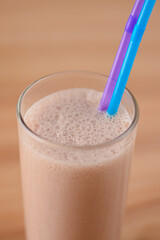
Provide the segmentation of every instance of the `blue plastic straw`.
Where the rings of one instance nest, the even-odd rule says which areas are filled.
[[[142,9],[144,2],[144,0],[136,0],[130,15],[126,24],[125,28],[119,47],[115,58],[105,87],[102,98],[101,99],[98,110],[102,111],[106,111],[108,108],[114,89],[120,72],[128,47],[131,37],[133,30]]]
[[[110,103],[107,112],[108,114],[113,115],[117,113],[125,87],[130,73],[132,68],[135,57],[143,35],[147,24],[154,6],[156,1],[157,0],[145,0],[144,4],[136,24],[133,31],[131,38],[122,67],[116,84]]]

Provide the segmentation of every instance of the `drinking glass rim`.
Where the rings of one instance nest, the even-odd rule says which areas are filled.
[[[87,149],[102,148],[107,147],[120,141],[130,134],[136,126],[139,118],[139,108],[136,100],[134,96],[128,88],[125,88],[125,90],[131,97],[135,110],[134,117],[129,127],[122,133],[116,137],[110,140],[100,144],[90,145],[79,146],[71,145],[67,144],[55,143],[40,136],[30,129],[25,122],[22,116],[21,109],[21,105],[24,97],[27,92],[34,86],[42,81],[45,81],[47,78],[61,74],[71,73],[75,73],[92,74],[108,79],[107,75],[96,73],[97,72],[86,71],[72,70],[70,71],[62,71],[47,75],[33,82],[24,89],[19,98],[17,104],[17,109],[16,114],[17,112],[17,118],[20,123],[27,133],[36,140],[42,143],[44,143],[51,146],[52,147],[69,148],[76,149]]]

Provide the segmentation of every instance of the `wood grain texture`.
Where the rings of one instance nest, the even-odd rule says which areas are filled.
[[[109,74],[123,31],[126,20],[132,8],[134,1],[119,0],[91,0],[73,0],[19,1],[0,0],[0,27],[1,31],[0,44],[0,240],[25,240],[24,232],[22,200],[17,136],[16,117],[16,105],[19,95],[26,86],[35,80],[43,76],[54,72],[73,69],[93,71],[105,74]],[[128,84],[128,88],[133,92],[139,104],[140,110],[140,119],[135,154],[133,161],[127,201],[127,205],[122,230],[122,240],[160,240],[160,30],[159,26],[160,20],[160,1],[157,1],[156,5],[146,31],[132,70]]]

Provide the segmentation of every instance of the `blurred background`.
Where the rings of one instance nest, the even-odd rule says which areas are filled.
[[[24,1],[16,0],[12,1],[8,0],[0,0],[0,27],[1,31],[0,42],[0,240],[25,240],[24,232],[23,213],[17,136],[16,115],[16,104],[19,96],[26,86],[45,75],[59,71],[70,70],[83,70],[92,71],[108,75],[118,48],[125,25],[134,3],[134,0],[52,0],[41,1],[33,0]],[[140,117],[138,133],[134,158],[132,163],[132,167],[125,215],[123,223],[121,240],[160,240],[160,26],[160,1],[157,1],[155,8],[152,14],[137,55],[127,86],[134,94],[139,104],[140,110]]]

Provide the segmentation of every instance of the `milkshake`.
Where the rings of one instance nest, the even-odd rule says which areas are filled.
[[[120,229],[127,189],[130,166],[136,132],[135,128],[131,132],[130,128],[133,121],[133,117],[123,102],[116,116],[112,117],[103,112],[99,112],[97,109],[102,96],[102,92],[95,89],[78,87],[79,88],[70,88],[56,91],[40,98],[32,104],[29,104],[25,110],[23,120],[27,129],[22,133],[22,126],[19,126],[19,135],[23,191],[27,240],[118,240],[120,235]],[[129,130],[131,134],[126,134]]]

